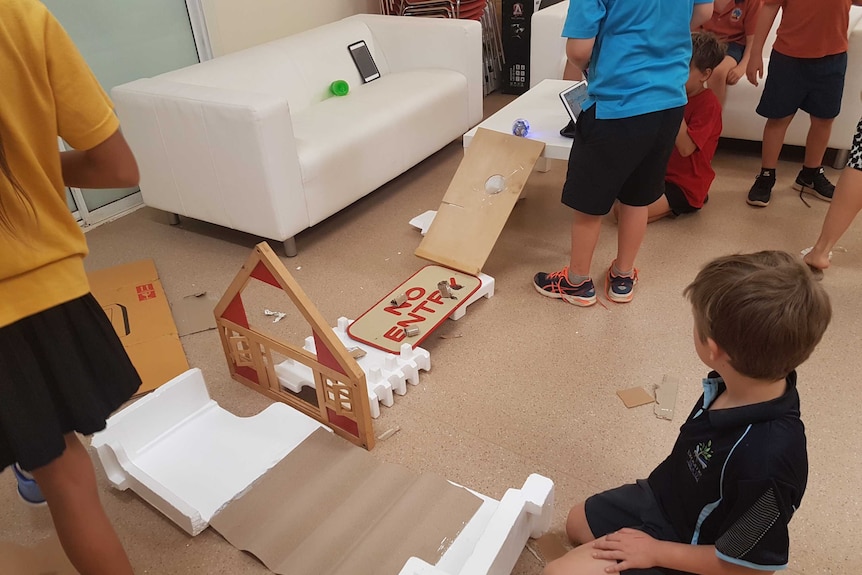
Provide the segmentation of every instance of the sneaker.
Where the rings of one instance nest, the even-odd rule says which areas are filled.
[[[612,263],[607,272],[606,287],[607,297],[612,301],[619,303],[629,303],[633,298],[634,285],[638,282],[638,274],[637,269],[634,269],[631,276],[619,275],[614,275],[613,270],[614,264]]]
[[[748,194],[747,203],[752,206],[759,207],[767,207],[770,201],[772,188],[774,184],[774,180],[760,175],[758,175]]]
[[[563,127],[560,131],[560,135],[564,137],[570,138],[574,138],[576,133],[576,129],[574,121],[570,119],[566,126]]]
[[[46,501],[37,483],[31,474],[25,471],[16,463],[13,466],[13,471],[18,484],[18,494],[21,500],[26,504],[33,506],[42,506],[46,505]]]
[[[828,179],[825,174],[823,167],[820,167],[811,180],[807,181],[803,176],[803,172],[801,170],[792,187],[797,191],[810,194],[824,201],[831,202],[833,197],[835,187]]]
[[[568,266],[558,272],[550,273],[540,272],[534,276],[533,284],[536,290],[544,296],[559,299],[578,306],[587,307],[596,303],[597,299],[594,285],[592,280],[588,279],[577,285],[572,285],[568,279]]]

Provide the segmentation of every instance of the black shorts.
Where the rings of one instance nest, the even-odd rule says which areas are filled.
[[[700,208],[691,207],[682,189],[672,182],[664,181],[664,194],[667,200],[672,213],[677,216],[688,213],[698,212]]]
[[[744,54],[745,47],[743,44],[736,42],[731,42],[727,44],[726,50],[726,54],[731,57],[739,64]]]
[[[860,118],[853,141],[847,166],[854,169],[862,171],[862,118]]]
[[[599,538],[624,528],[633,528],[644,532],[656,539],[673,542],[680,542],[680,538],[659,507],[651,488],[646,480],[637,480],[635,484],[629,484],[597,494],[588,498],[585,503],[585,514],[591,531],[595,537]],[[625,575],[689,575],[683,572],[661,568],[626,570]]]
[[[790,116],[800,109],[818,119],[834,119],[840,112],[847,62],[847,52],[818,58],[796,58],[785,55],[773,50],[770,56],[767,76],[760,102],[756,110],[759,115],[771,119],[778,119]]]
[[[684,106],[627,118],[615,119],[595,119],[595,105],[581,113],[575,126],[575,135],[569,159],[567,175],[562,194],[562,203],[582,213],[598,216],[608,214],[616,200],[631,206],[646,206],[657,200],[663,193],[666,168],[683,116]]]
[[[46,465],[61,455],[65,449],[64,435],[74,430],[87,436],[105,428],[107,418],[136,392],[141,381],[106,314],[90,294],[25,318],[0,329],[0,471],[16,462],[27,471]]]

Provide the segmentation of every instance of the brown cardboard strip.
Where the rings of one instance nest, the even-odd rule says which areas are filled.
[[[642,387],[637,387],[615,392],[628,408],[632,408],[651,403],[655,401],[651,394]]]
[[[277,574],[353,575],[364,572],[379,575],[397,575],[409,557],[414,555],[434,565],[481,504],[481,499],[433,474],[418,475],[398,465],[379,462],[369,453],[324,430],[318,430],[253,485],[249,491],[215,516],[210,524],[234,546],[252,553]]]

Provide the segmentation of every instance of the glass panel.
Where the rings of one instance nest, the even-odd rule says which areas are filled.
[[[65,189],[67,205],[70,211],[74,212],[78,210],[78,208],[73,197],[69,188]]]
[[[143,77],[148,77],[197,63],[198,59],[185,0],[43,0],[44,3],[65,28],[107,92],[115,86]],[[136,192],[137,188],[107,190],[84,190],[87,208],[91,211]]]

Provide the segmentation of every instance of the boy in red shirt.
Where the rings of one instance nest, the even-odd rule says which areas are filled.
[[[715,94],[705,86],[716,67],[721,64],[725,56],[725,49],[714,34],[700,31],[692,33],[692,54],[689,77],[685,86],[688,102],[684,109],[684,115],[666,171],[664,194],[648,207],[648,223],[671,215],[675,216],[698,211],[704,204],[711,184],[715,176],[711,164],[722,128],[721,106]],[[613,211],[616,215],[618,205]]]
[[[822,163],[834,119],[840,112],[847,61],[849,14],[851,4],[862,5],[862,0],[764,0],[757,23],[751,56],[746,73],[749,81],[756,86],[763,73],[763,47],[780,8],[782,17],[770,57],[768,74],[757,112],[767,119],[763,134],[762,155],[762,168],[748,194],[747,204],[758,207],[767,207],[776,178],[776,169],[787,128],[799,108],[809,114],[811,122],[807,138],[803,166],[792,187],[798,191],[808,193],[824,201],[831,201],[835,187],[825,176]]]

